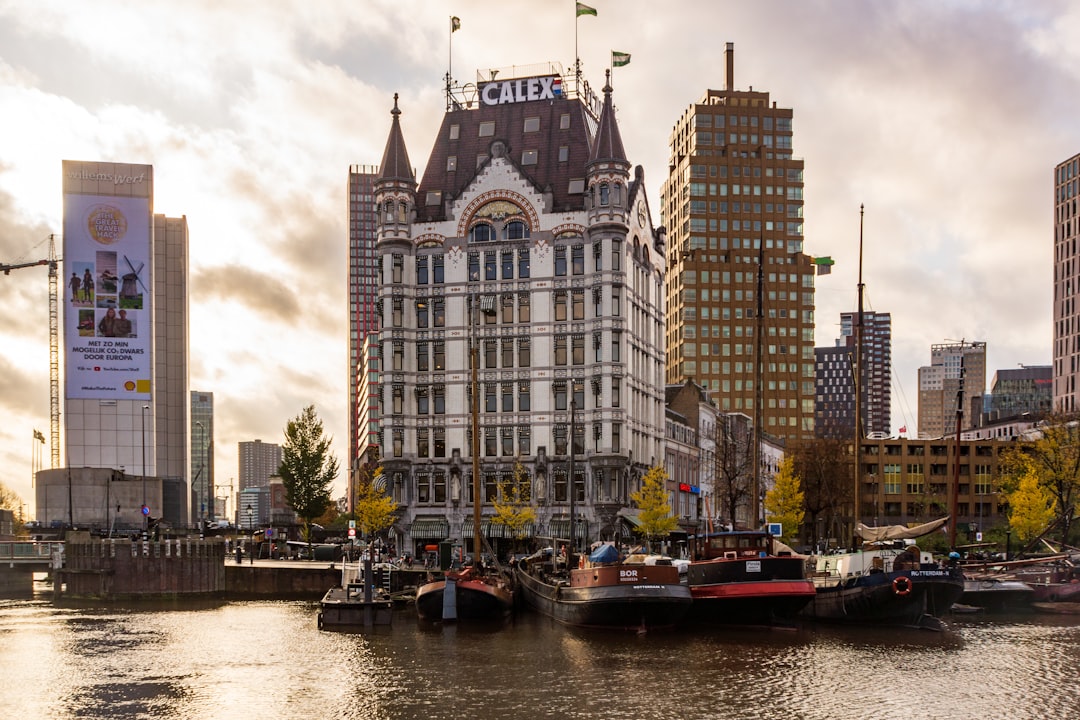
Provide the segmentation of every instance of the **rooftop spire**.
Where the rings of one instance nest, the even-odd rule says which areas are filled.
[[[590,158],[590,163],[601,161],[618,161],[627,162],[624,148],[615,118],[611,97],[612,89],[610,82],[610,69],[605,72],[604,101],[598,125],[596,138]]]
[[[391,112],[392,118],[392,124],[380,168],[379,180],[402,179],[413,182],[415,178],[401,131],[399,118],[401,114],[398,104],[399,95],[394,93],[394,106]]]

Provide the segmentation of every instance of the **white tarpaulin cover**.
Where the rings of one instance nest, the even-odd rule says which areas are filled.
[[[912,527],[900,525],[877,527],[870,527],[861,523],[857,524],[856,533],[865,540],[871,542],[890,540],[913,539],[927,535],[944,526],[950,518],[947,517]]]

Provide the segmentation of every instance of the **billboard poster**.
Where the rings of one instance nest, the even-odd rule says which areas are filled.
[[[151,223],[149,198],[65,194],[64,199],[64,323],[65,333],[67,397],[82,399],[151,399]]]

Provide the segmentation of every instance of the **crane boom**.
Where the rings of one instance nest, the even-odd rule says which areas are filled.
[[[60,437],[59,420],[60,416],[59,383],[59,328],[58,267],[61,259],[56,256],[54,233],[49,235],[48,257],[40,260],[22,263],[0,264],[0,271],[9,276],[11,270],[33,267],[48,266],[49,288],[49,319],[50,385],[50,445],[51,467],[56,469],[60,464]]]
[[[11,264],[0,264],[0,269],[5,275],[9,275],[11,270],[39,266],[48,265],[50,261],[47,259],[32,262]]]

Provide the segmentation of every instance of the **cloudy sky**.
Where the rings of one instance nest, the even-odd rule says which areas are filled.
[[[61,161],[65,159],[149,163],[155,168],[155,211],[189,220],[192,389],[215,393],[217,483],[237,476],[236,442],[254,438],[280,443],[284,424],[313,402],[343,459],[347,445],[346,179],[349,165],[379,163],[397,92],[411,160],[422,174],[444,107],[441,85],[449,64],[460,82],[475,81],[477,71],[552,61],[571,67],[576,50],[573,0],[378,0],[322,1],[0,0],[0,263],[45,258],[48,234],[61,232]],[[612,49],[632,54],[631,65],[616,70],[614,101],[630,161],[643,166],[654,208],[666,167],[668,133],[687,105],[724,83],[723,44],[735,42],[735,87],[767,90],[780,106],[795,108],[794,153],[806,162],[806,253],[834,257],[835,271],[817,282],[817,345],[833,344],[841,312],[855,307],[860,203],[864,203],[866,308],[893,314],[893,427],[915,429],[918,366],[928,364],[930,343],[964,339],[988,342],[988,370],[1051,362],[1052,167],[1080,151],[1080,3],[1052,0],[1003,2],[838,0],[589,0],[599,15],[577,20],[578,46],[586,77],[599,86]],[[31,502],[32,430],[49,428],[47,277],[44,267],[0,274],[0,480]],[[448,47],[450,15],[461,17],[461,27]]]

